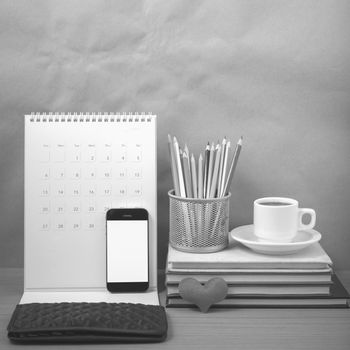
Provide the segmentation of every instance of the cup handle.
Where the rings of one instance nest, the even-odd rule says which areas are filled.
[[[315,226],[316,220],[316,214],[314,210],[309,208],[299,208],[299,230],[311,229]],[[302,221],[302,216],[306,214],[310,215],[311,221],[310,219],[310,223],[307,224],[303,224]]]

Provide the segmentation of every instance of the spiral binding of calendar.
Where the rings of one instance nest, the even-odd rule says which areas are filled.
[[[151,113],[118,113],[111,112],[85,113],[81,112],[79,113],[75,112],[69,113],[55,113],[51,112],[47,113],[38,113],[32,112],[29,116],[31,122],[91,122],[116,122],[120,123],[133,122],[151,122],[156,116]]]

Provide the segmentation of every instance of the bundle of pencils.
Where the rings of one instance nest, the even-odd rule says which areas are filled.
[[[242,146],[242,136],[238,141],[232,156],[230,156],[231,142],[224,138],[221,143],[213,144],[208,143],[204,152],[204,157],[201,152],[197,162],[193,152],[191,154],[186,144],[182,150],[176,138],[168,135],[168,142],[172,175],[175,195],[187,198],[197,198],[201,199],[218,198],[224,197],[228,194],[232,181]]]

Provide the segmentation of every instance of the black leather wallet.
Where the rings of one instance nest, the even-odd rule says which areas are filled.
[[[82,343],[92,342],[96,343],[105,342],[160,342],[166,339],[167,331],[167,322],[165,309],[161,306],[126,303],[93,303],[80,302],[76,303],[41,303],[21,304],[17,305],[8,326],[8,336],[11,341],[19,343]]]

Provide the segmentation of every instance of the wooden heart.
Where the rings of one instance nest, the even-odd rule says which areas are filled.
[[[209,310],[210,306],[222,300],[226,297],[228,290],[227,284],[222,278],[216,277],[206,282],[204,286],[194,278],[186,278],[182,280],[179,285],[179,292],[182,298],[187,301],[192,303],[198,306],[201,312],[206,312]]]

